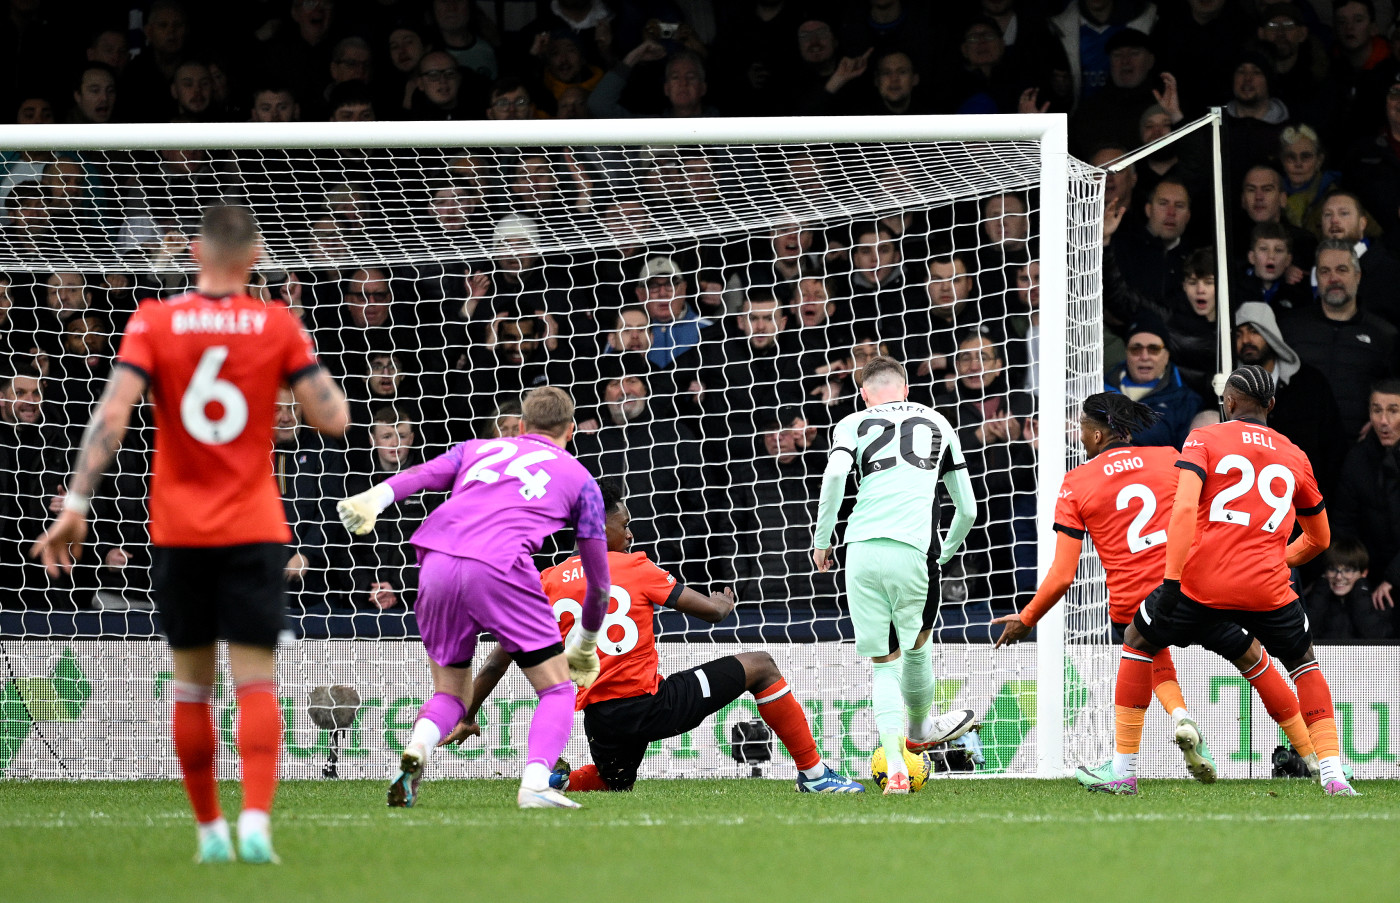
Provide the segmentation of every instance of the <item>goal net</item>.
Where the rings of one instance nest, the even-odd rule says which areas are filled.
[[[907,364],[913,399],[938,406],[960,430],[980,508],[965,550],[943,571],[934,656],[938,705],[978,711],[980,748],[967,751],[980,773],[1053,775],[1106,754],[1111,733],[1111,673],[1103,586],[1087,553],[1080,586],[1039,628],[1039,642],[993,652],[991,619],[1025,604],[1049,560],[1051,514],[1062,473],[1083,458],[1073,434],[1080,401],[1101,388],[1099,292],[1102,175],[1067,156],[1059,116],[625,123],[389,123],[264,126],[25,127],[3,130],[12,154],[1,182],[7,219],[0,237],[0,320],[8,358],[3,395],[3,610],[0,621],[0,775],[138,778],[178,773],[167,734],[169,662],[151,606],[146,504],[152,429],[143,409],[96,501],[89,550],[71,577],[53,580],[23,555],[51,516],[127,320],[142,299],[175,295],[193,284],[189,242],[204,204],[233,200],[253,207],[266,247],[250,292],[291,305],[351,400],[353,426],[344,443],[320,440],[287,403],[278,414],[272,463],[294,535],[286,571],[291,603],[280,661],[288,777],[379,777],[402,745],[429,684],[412,614],[417,583],[410,534],[441,498],[419,496],[386,512],[372,537],[350,538],[335,519],[334,502],[467,438],[515,435],[522,391],[544,383],[568,389],[578,405],[574,454],[625,490],[636,548],[696,589],[735,588],[734,616],[712,627],[663,610],[657,622],[662,670],[669,673],[748,648],[771,651],[808,712],[827,761],[861,775],[874,740],[868,665],[855,654],[841,573],[816,574],[809,549],[831,425],[859,407],[856,373],[873,354],[890,353]],[[482,738],[444,755],[440,777],[517,773],[534,696],[514,672],[482,710]],[[642,775],[736,775],[730,729],[757,716],[746,697],[688,736],[654,745]],[[232,745],[232,691],[218,690],[224,744]],[[570,553],[572,541],[561,536],[540,554],[542,567]],[[588,761],[580,730],[566,756]],[[768,774],[790,775],[780,746]],[[621,650],[629,635],[613,629],[606,641]]]

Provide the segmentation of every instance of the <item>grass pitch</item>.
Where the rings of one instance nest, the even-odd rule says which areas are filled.
[[[393,901],[445,899],[492,901],[806,901],[895,899],[1073,901],[1326,899],[1352,902],[1400,900],[1400,782],[1360,782],[1361,798],[1326,798],[1316,784],[1297,781],[1228,781],[1205,787],[1188,781],[1149,781],[1137,799],[1089,795],[1071,781],[939,780],[909,798],[796,795],[789,781],[700,780],[642,782],[632,794],[586,794],[581,812],[516,810],[514,781],[426,781],[417,809],[388,810],[381,782],[284,782],[274,816],[274,841],[284,864],[269,867],[193,865],[194,829],[180,785],[173,782],[0,782],[0,899],[7,901],[239,901]],[[236,787],[226,787],[225,807],[236,813]]]

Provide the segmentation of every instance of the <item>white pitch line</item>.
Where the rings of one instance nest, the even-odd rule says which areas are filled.
[[[1277,824],[1307,822],[1400,821],[1400,813],[1382,812],[1257,813],[1097,813],[1069,816],[1028,813],[970,813],[962,815],[924,815],[913,813],[829,814],[816,812],[808,814],[742,816],[669,816],[644,813],[596,820],[581,816],[589,827],[607,828],[737,826],[746,824],[794,826],[830,825],[845,826],[893,824],[908,825],[1053,824],[1080,825],[1131,823],[1208,822],[1251,824]],[[421,812],[316,814],[280,813],[278,823],[289,826],[405,828],[438,827],[501,828],[505,813],[475,815],[456,812]],[[100,826],[104,828],[128,828],[188,825],[189,812],[154,812],[138,818],[116,818],[97,812],[0,819],[0,829],[64,829]]]

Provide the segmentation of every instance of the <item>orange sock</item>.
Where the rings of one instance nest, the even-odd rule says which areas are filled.
[[[1315,747],[1307,726],[1300,712],[1294,714],[1291,718],[1279,723],[1290,743],[1300,756],[1307,757],[1315,752]]]
[[[776,682],[764,689],[754,692],[755,700],[761,717],[773,730],[793,758],[799,770],[809,770],[817,767],[822,761],[804,711],[793,695],[785,679],[779,678]]]
[[[1321,759],[1340,755],[1340,751],[1333,704],[1330,689],[1316,662],[1311,662],[1292,672],[1303,719],[1307,725],[1317,756]]]
[[[243,810],[270,811],[277,784],[277,770],[282,728],[281,715],[277,697],[275,680],[244,683],[237,688],[238,711],[237,743],[242,765],[244,797]]]
[[[1115,691],[1115,748],[1118,753],[1135,754],[1140,748],[1144,717],[1152,697],[1152,658],[1141,651],[1123,645]]]
[[[205,825],[221,818],[215,770],[217,743],[210,699],[213,688],[174,681],[170,686],[174,700],[173,739],[186,791],[198,822]]]
[[[596,765],[591,764],[572,771],[569,776],[568,792],[606,791],[610,789],[601,778]]]
[[[1186,710],[1186,704],[1177,679],[1177,675],[1169,649],[1163,649],[1153,658],[1152,667],[1153,692],[1166,712],[1170,715],[1179,709]]]
[[[1282,676],[1273,665],[1267,650],[1263,650],[1260,662],[1243,674],[1256,691],[1271,718],[1282,728],[1299,755],[1305,756],[1313,751],[1314,745],[1311,740],[1305,723],[1300,714],[1297,698],[1288,687]]]

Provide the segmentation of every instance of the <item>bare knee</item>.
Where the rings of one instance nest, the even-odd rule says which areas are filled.
[[[735,656],[744,669],[745,677],[745,689],[750,690],[767,688],[783,677],[775,661],[768,652],[745,652]]]
[[[1256,667],[1262,658],[1262,648],[1257,639],[1252,641],[1250,646],[1243,655],[1232,662],[1242,673],[1246,672]]]
[[[1282,661],[1289,674],[1304,666],[1315,662],[1316,660],[1312,646],[1310,644],[1300,657]]]
[[[1155,656],[1160,650],[1147,641],[1136,628],[1135,624],[1130,623],[1125,631],[1124,640],[1126,645],[1147,655]]]

